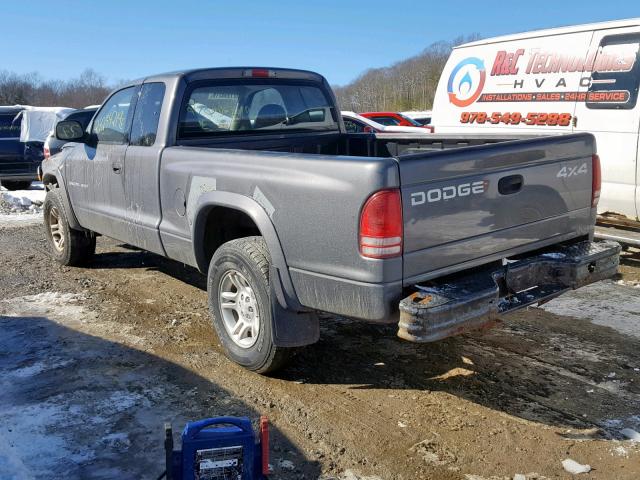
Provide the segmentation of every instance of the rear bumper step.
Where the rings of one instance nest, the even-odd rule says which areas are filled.
[[[617,272],[621,248],[618,243],[609,241],[597,242],[584,241],[573,245],[560,247],[544,253],[522,259],[507,262],[504,266],[470,274],[457,279],[451,283],[442,283],[431,286],[415,285],[416,291],[400,302],[400,317],[398,337],[414,342],[431,342],[459,334],[471,329],[483,327],[497,320],[499,315],[509,313],[530,305],[547,301],[571,289],[575,289],[614,276]]]

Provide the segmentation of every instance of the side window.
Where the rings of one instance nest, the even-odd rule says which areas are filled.
[[[165,84],[159,82],[143,84],[140,90],[139,97],[136,106],[132,124],[130,145],[143,146],[151,146],[155,143],[159,119],[160,114],[165,92]]]
[[[637,102],[638,92],[640,85],[640,35],[636,34],[616,35],[603,37],[594,60],[591,85],[588,90],[586,101],[587,108],[594,109],[633,109]]]
[[[92,126],[92,133],[96,135],[99,142],[104,142],[120,144],[125,144],[127,141],[127,133],[130,117],[132,113],[132,104],[137,87],[130,87],[117,92],[108,99],[96,116]]]

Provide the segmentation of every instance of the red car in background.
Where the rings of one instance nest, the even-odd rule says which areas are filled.
[[[422,125],[409,117],[397,112],[367,112],[359,114],[376,122],[386,126],[400,126],[415,127],[427,129],[432,132],[434,131],[432,126]]]

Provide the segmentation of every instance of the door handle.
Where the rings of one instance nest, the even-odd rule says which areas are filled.
[[[118,162],[113,162],[112,165],[112,169],[114,172],[114,173],[118,174],[122,173],[122,164]]]
[[[498,189],[499,193],[503,195],[507,195],[516,193],[521,190],[524,183],[523,175],[511,175],[500,179],[498,185]]]

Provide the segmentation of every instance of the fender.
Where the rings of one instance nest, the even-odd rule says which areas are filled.
[[[224,207],[237,210],[246,214],[254,221],[266,243],[271,257],[270,280],[270,290],[274,341],[278,346],[293,347],[315,343],[319,337],[319,321],[317,315],[301,305],[299,301],[291,280],[283,251],[275,228],[266,211],[253,199],[240,194],[220,191],[212,191],[201,194],[198,200],[192,230],[194,257],[200,271],[206,272],[208,268],[204,252],[204,231],[206,224],[207,212],[214,207]]]
[[[86,231],[86,229],[81,226],[75,215],[68,193],[64,177],[62,173],[62,170],[59,165],[54,174],[48,173],[44,174],[43,182],[46,186],[48,178],[54,177],[58,186],[62,193],[62,197],[70,228],[75,230]]]

